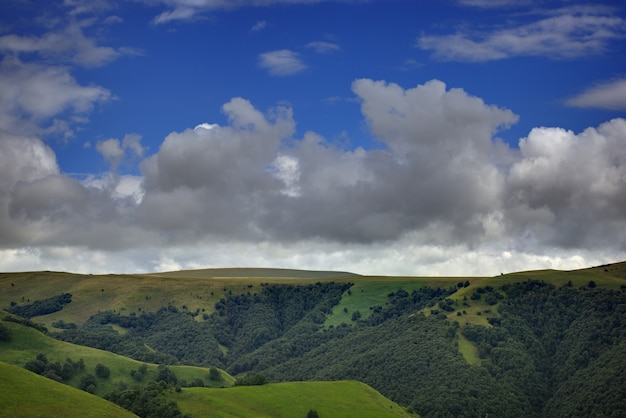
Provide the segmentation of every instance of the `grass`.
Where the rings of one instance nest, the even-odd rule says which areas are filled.
[[[384,306],[388,299],[388,294],[401,288],[409,292],[424,286],[424,281],[419,278],[409,278],[375,277],[365,276],[351,279],[354,284],[343,296],[339,304],[333,308],[332,314],[328,316],[324,326],[337,326],[343,323],[350,324],[353,313],[358,310],[361,314],[361,318],[364,319],[370,316],[371,312],[370,308],[379,305]]]
[[[465,337],[462,334],[458,333],[458,337],[459,351],[469,365],[479,365],[481,362],[480,356],[479,358],[477,347]]]
[[[178,404],[182,412],[191,414],[196,418],[208,417],[217,418],[281,418],[306,417],[309,410],[315,409],[321,417],[346,418],[350,417],[361,418],[381,418],[416,417],[397,404],[387,399],[370,387],[362,383],[353,381],[337,381],[335,382],[295,382],[271,384],[260,386],[234,387],[226,389],[186,388],[179,393],[172,393],[167,395]]]
[[[352,273],[345,272],[300,270],[288,269],[264,268],[219,268],[217,269],[183,270],[170,272],[149,274],[149,276],[173,278],[219,278],[223,279],[244,278],[283,279],[324,279],[344,277],[352,277],[359,276]]]
[[[0,412],[0,417],[22,418],[39,417],[82,417],[86,418],[97,417],[137,417],[134,414],[121,408],[116,405],[98,397],[40,376],[10,364],[0,362]]]
[[[10,322],[1,322],[11,330],[12,338],[11,342],[0,342],[0,361],[23,367],[27,362],[35,359],[38,354],[45,353],[50,362],[60,361],[62,365],[68,357],[75,361],[83,358],[86,367],[85,371],[72,377],[67,383],[74,387],[79,387],[81,377],[86,374],[95,374],[95,366],[100,363],[110,368],[110,378],[97,378],[97,386],[95,394],[102,396],[116,389],[121,381],[131,385],[135,383],[129,371],[138,369],[143,363],[110,352],[72,344],[53,339],[32,328]],[[203,380],[205,385],[228,386],[234,384],[234,378],[222,371],[223,382],[213,382],[208,379],[209,369],[200,367],[186,366],[169,366],[179,380],[190,382],[198,378]],[[148,364],[148,370],[145,380],[156,379],[158,372],[158,365]]]

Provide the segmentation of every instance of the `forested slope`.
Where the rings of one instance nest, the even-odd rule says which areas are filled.
[[[356,380],[364,382],[392,400],[425,417],[458,417],[495,416],[554,417],[623,416],[626,409],[626,285],[624,264],[572,272],[532,272],[489,278],[432,281],[445,287],[428,286],[426,281],[412,283],[410,291],[396,287],[364,312],[347,312],[345,301],[355,302],[367,287],[364,282],[335,281],[267,283],[236,280],[236,293],[224,282],[219,282],[223,293],[215,297],[212,309],[200,310],[168,303],[155,311],[118,309],[99,312],[81,324],[63,324],[50,332],[55,338],[119,353],[147,362],[221,367],[240,378],[250,375],[261,376],[272,382],[308,380]],[[340,305],[347,322],[329,326],[328,318]],[[472,362],[465,351],[469,346],[474,354]],[[20,309],[29,313],[31,308],[21,305]],[[200,289],[190,289],[194,297]]]

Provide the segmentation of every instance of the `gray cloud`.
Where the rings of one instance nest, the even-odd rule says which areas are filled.
[[[361,150],[347,151],[334,147],[312,133],[285,151],[298,162],[300,196],[294,199],[284,197],[276,209],[268,211],[265,221],[279,234],[294,237],[314,237],[351,242],[397,239],[406,232],[438,223],[449,225],[461,236],[481,229],[481,219],[498,207],[504,180],[495,165],[495,147],[492,137],[496,130],[516,121],[516,116],[510,111],[490,106],[458,89],[446,90],[445,85],[436,80],[406,91],[397,85],[358,79],[353,85],[353,91],[361,100],[362,111],[373,133],[387,148],[383,150]]]
[[[142,157],[144,153],[144,149],[141,143],[141,136],[137,134],[126,134],[122,141],[115,138],[111,138],[106,140],[100,141],[96,144],[96,149],[105,159],[111,165],[111,170],[115,172],[118,168],[122,161],[127,155],[127,151],[129,151],[137,157]]]
[[[135,255],[142,263],[121,262],[127,270],[152,265],[155,270],[174,265],[195,268],[216,265],[278,265],[288,267],[347,268],[366,272],[393,265],[425,263],[435,272],[481,263],[499,271],[516,256],[529,263],[575,266],[602,259],[601,253],[580,258],[579,251],[590,248],[611,254],[626,248],[626,156],[624,148],[626,121],[619,118],[577,134],[558,128],[536,128],[520,141],[519,151],[496,139],[499,131],[518,121],[512,111],[488,104],[481,99],[435,80],[407,89],[392,83],[362,79],[351,85],[369,130],[384,147],[380,149],[343,149],[312,131],[294,139],[295,121],[290,108],[280,107],[262,113],[246,100],[236,97],[222,107],[229,122],[223,126],[205,124],[166,136],[158,151],[141,162],[142,179],[110,175],[80,181],[60,173],[53,151],[37,137],[2,133],[0,144],[0,253],[16,267],[23,260],[49,260],[53,250],[61,254],[81,250],[83,266],[115,258],[116,250]],[[139,135],[133,134],[100,143],[99,149],[115,166],[127,154],[143,155]],[[205,257],[191,248],[211,249]],[[36,252],[15,252],[27,245]],[[559,255],[546,259],[542,252]]]
[[[626,138],[626,119],[614,119],[595,128],[590,128],[577,135],[559,128],[536,128],[520,142],[522,158],[511,167],[508,181],[510,192],[510,216],[508,220],[516,228],[523,228],[526,233],[539,235],[539,241],[561,247],[610,246],[614,245],[626,249],[626,236],[623,231],[626,224],[626,213],[623,209],[626,205],[626,150],[623,145]]]
[[[518,120],[510,110],[488,105],[460,89],[447,89],[444,83],[434,80],[406,91],[398,85],[359,79],[352,85],[370,129],[385,146],[384,150],[340,149],[311,131],[299,139],[291,138],[294,122],[289,111],[283,108],[271,121],[242,99],[235,99],[225,106],[231,126],[192,129],[168,136],[157,154],[143,161],[146,193],[137,216],[146,228],[160,230],[178,242],[189,242],[211,236],[226,236],[245,241],[272,240],[298,242],[311,240],[362,245],[396,241],[417,232],[423,245],[466,245],[471,247],[501,243],[522,249],[551,247],[582,248],[590,244],[607,247],[624,245],[625,155],[619,145],[624,139],[624,119],[617,119],[577,135],[558,128],[537,128],[520,142],[520,150],[511,149],[496,138],[497,132]],[[602,242],[603,235],[613,237],[611,242]]]
[[[139,209],[141,220],[146,226],[170,232],[173,236],[186,238],[214,234],[249,235],[255,233],[254,221],[258,212],[263,210],[262,201],[265,193],[279,192],[283,184],[269,170],[283,139],[292,135],[295,127],[290,109],[276,107],[270,119],[252,107],[248,101],[241,99],[233,99],[222,108],[230,120],[230,126],[203,125],[178,133],[170,134],[162,144],[157,154],[145,160],[141,166],[145,179],[145,196]]]

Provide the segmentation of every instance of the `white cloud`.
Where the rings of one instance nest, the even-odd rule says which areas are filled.
[[[532,130],[528,137],[520,140],[521,159],[511,167],[508,183],[511,196],[509,221],[513,228],[526,228],[525,232],[538,235],[537,241],[563,247],[587,247],[611,245],[626,248],[626,238],[622,231],[626,224],[626,214],[622,208],[626,207],[626,149],[623,144],[626,139],[626,119],[614,119],[595,128],[589,128],[578,134],[558,128],[537,128]],[[535,214],[543,214],[539,219]]]
[[[86,67],[96,67],[101,66],[117,58],[123,54],[137,54],[134,50],[127,48],[116,49],[106,46],[98,46],[93,39],[85,36],[83,29],[92,21],[78,22],[70,22],[64,29],[47,32],[40,36],[23,36],[12,34],[0,36],[0,51],[17,55],[29,53],[37,53],[45,59],[51,59],[62,62],[69,62]]]
[[[292,75],[304,71],[307,67],[299,57],[298,53],[286,49],[281,50],[271,51],[259,55],[259,68],[267,69],[270,74],[276,76],[283,76]]]
[[[534,0],[459,0],[459,4],[466,6],[485,8],[515,7],[526,6],[533,3]]]
[[[247,7],[265,7],[274,5],[305,4],[315,4],[325,2],[333,2],[337,1],[346,2],[360,2],[364,0],[142,0],[152,6],[156,3],[161,3],[170,9],[163,12],[154,19],[155,24],[160,24],[178,20],[195,20],[201,13],[219,10],[230,10]]]
[[[106,161],[110,164],[113,171],[116,171],[125,153],[121,147],[120,142],[118,139],[111,138],[103,141],[100,141],[96,144],[96,148],[99,153],[102,154]]]
[[[510,110],[491,105],[459,88],[450,88],[436,79],[408,89],[385,81],[358,79],[352,85],[368,129],[384,147],[377,149],[343,149],[312,131],[294,139],[296,123],[291,109],[281,106],[263,113],[243,98],[234,98],[223,106],[227,124],[202,124],[167,136],[156,153],[145,158],[138,134],[100,142],[95,146],[115,167],[128,157],[141,158],[141,176],[121,176],[112,172],[79,181],[60,172],[53,152],[39,137],[0,133],[0,270],[51,269],[92,272],[132,272],[180,268],[256,266],[346,270],[368,274],[491,274],[531,268],[574,268],[620,260],[626,248],[626,151],[626,119],[616,119],[577,134],[558,128],[536,128],[520,141],[519,150],[512,149],[497,139],[498,132],[516,122],[517,116]],[[69,98],[67,104],[45,107],[46,111],[23,105],[22,113],[53,115],[73,105]]]
[[[34,124],[38,124],[67,111],[76,114],[83,114],[91,110],[95,103],[109,100],[111,96],[110,91],[98,86],[80,86],[71,75],[69,69],[63,66],[45,66],[33,63],[23,63],[15,58],[5,57],[0,63],[0,89],[2,93],[0,97],[0,120],[4,129],[12,131],[26,129],[34,130]]]
[[[589,8],[585,9],[563,9],[555,15],[525,24],[511,25],[507,28],[490,31],[467,32],[463,31],[448,35],[422,35],[417,40],[416,46],[425,50],[432,50],[434,58],[446,61],[486,61],[504,59],[517,56],[539,56],[555,59],[565,59],[600,54],[606,51],[611,41],[626,36],[626,20],[612,14],[601,8]]]
[[[70,8],[69,15],[97,14],[109,10],[113,7],[113,2],[105,0],[64,0],[63,5]]]
[[[626,78],[616,80],[599,84],[589,88],[583,92],[567,100],[566,103],[568,106],[585,108],[600,108],[614,110],[626,110]]]
[[[318,53],[322,54],[326,54],[339,51],[340,47],[336,44],[328,42],[320,41],[315,41],[307,44],[306,47],[311,49]]]
[[[284,182],[285,188],[280,192],[292,197],[298,197],[301,193],[300,187],[298,185],[300,177],[299,164],[298,160],[295,158],[290,156],[279,154],[269,168],[272,173],[279,179]]]
[[[96,149],[105,159],[111,165],[111,170],[115,172],[118,168],[123,159],[127,156],[127,151],[131,151],[137,157],[143,157],[144,150],[141,144],[141,136],[137,134],[126,134],[122,141],[115,138],[111,138],[106,140],[100,141],[96,143]]]

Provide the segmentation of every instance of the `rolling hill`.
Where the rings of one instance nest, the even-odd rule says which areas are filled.
[[[136,415],[110,402],[88,393],[32,373],[16,366],[0,362],[0,409],[0,417],[13,418],[58,417],[79,417],[92,418],[111,417],[115,418],[136,417]]]
[[[54,339],[31,327],[12,322],[2,321],[1,323],[10,330],[12,336],[11,341],[0,341],[0,361],[13,365],[23,367],[28,362],[33,360],[40,354],[44,353],[50,363],[57,362],[63,363],[68,357],[74,361],[83,360],[85,365],[84,370],[77,373],[66,383],[76,388],[80,387],[80,379],[87,374],[95,375],[95,369],[98,364],[106,365],[111,374],[106,378],[97,378],[97,383],[94,394],[102,396],[117,388],[121,381],[131,385],[135,383],[130,371],[137,370],[145,363],[103,350],[72,344]],[[196,379],[202,379],[207,386],[230,386],[234,381],[233,377],[222,371],[220,372],[222,379],[218,382],[211,382],[207,377],[211,371],[207,368],[179,365],[171,365],[170,368],[180,381],[191,382]],[[141,379],[148,381],[156,379],[159,367],[155,364],[146,364],[146,375]]]
[[[278,418],[307,417],[308,410],[314,410],[322,417],[345,418],[353,417],[364,418],[414,418],[418,416],[409,413],[399,405],[387,399],[365,384],[353,381],[336,381],[334,382],[294,382],[270,384],[261,386],[235,387],[224,389],[189,388],[177,393],[170,393],[169,398],[177,402],[182,412],[188,413],[197,418],[207,417],[216,418],[238,417],[243,418]]]
[[[259,387],[238,387],[230,389],[185,388],[165,393],[185,411],[201,417],[220,403],[219,416],[267,416],[272,406],[261,399],[315,399],[305,391],[324,380],[323,392],[344,381],[347,389],[357,380],[395,402],[389,409],[401,415],[410,407],[423,417],[524,416],[531,417],[613,415],[619,411],[626,396],[626,385],[614,385],[626,377],[626,364],[615,360],[623,357],[626,347],[626,262],[570,271],[527,271],[488,277],[411,277],[361,276],[343,272],[314,272],[274,269],[216,269],[132,275],[82,275],[58,272],[0,273],[0,308],[29,315],[31,323],[47,326],[49,335],[13,322],[0,321],[13,335],[13,340],[0,342],[0,360],[21,366],[42,352],[52,361],[82,358],[90,374],[99,362],[110,368],[110,378],[97,380],[96,395],[135,383],[129,373],[144,363],[166,363],[181,381],[203,380],[202,385],[210,385],[206,378],[211,366],[228,371],[219,385],[228,386],[248,374],[262,373],[272,384]],[[335,416],[321,400],[315,404],[291,402],[299,416],[314,407],[322,416]],[[159,367],[149,364],[145,382],[158,379]],[[238,392],[261,402],[256,406],[237,398]],[[80,373],[68,382],[80,387]],[[288,408],[271,414],[288,414]],[[597,388],[592,391],[580,389],[586,386]],[[347,400],[363,395],[355,392]]]

